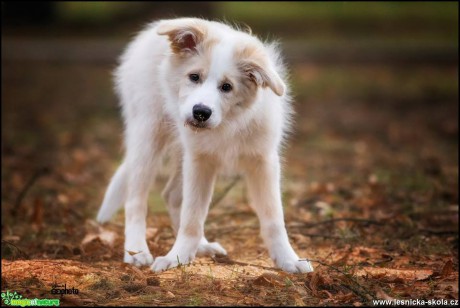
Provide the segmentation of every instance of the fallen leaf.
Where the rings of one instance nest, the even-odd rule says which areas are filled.
[[[3,240],[6,241],[13,242],[20,241],[21,237],[17,235],[6,235],[2,237],[4,238],[3,239],[2,242]]]
[[[61,193],[61,194],[58,195],[57,198],[60,203],[64,204],[68,204],[69,202],[69,197],[66,195]]]
[[[334,213],[334,211],[331,205],[328,203],[321,201],[319,201],[315,203],[315,208],[316,206],[319,210],[319,215],[322,216],[329,216]]]
[[[356,272],[357,276],[366,277],[370,276],[372,278],[381,280],[387,282],[391,282],[410,281],[416,281],[423,280],[429,277],[433,274],[433,271],[428,269],[400,269],[382,268],[364,267]]]
[[[158,228],[147,228],[146,231],[146,237],[147,239],[151,239],[155,237],[155,236],[158,232]]]
[[[347,253],[345,254],[339,259],[333,262],[331,265],[336,266],[341,266],[346,264],[348,260],[350,255]]]
[[[85,246],[94,241],[99,240],[105,245],[111,247],[113,247],[116,239],[118,235],[114,232],[103,229],[102,226],[97,234],[93,233],[87,234],[84,238],[81,243],[82,246]]]
[[[278,286],[284,286],[285,284],[283,278],[271,273],[265,272],[254,280],[253,283],[254,285],[271,287]]]
[[[128,250],[125,250],[129,253],[128,254],[132,256],[140,253],[141,251],[136,252]]]
[[[136,275],[142,279],[145,279],[146,277],[142,271],[138,268],[134,266],[133,266],[129,268],[131,269],[131,270],[135,272]]]
[[[352,292],[351,292],[344,294],[345,293],[341,293],[337,295],[336,296],[336,297],[340,302],[345,303],[350,301],[356,297],[356,295]]]
[[[295,306],[305,306],[305,303],[300,296],[296,294],[297,295],[294,295]]]
[[[444,265],[441,271],[441,277],[444,278],[445,278],[450,275],[450,274],[453,270],[453,262],[450,260],[448,260]]]
[[[106,230],[102,228],[100,230],[99,237],[102,241],[104,243],[111,247],[113,247],[116,239],[117,238],[117,234],[114,232]]]
[[[375,287],[376,289],[376,294],[377,298],[385,300],[394,300],[394,298],[390,296],[385,292],[384,291],[383,289],[377,286]]]

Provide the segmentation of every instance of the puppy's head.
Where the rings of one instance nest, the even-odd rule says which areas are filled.
[[[269,89],[278,96],[282,96],[285,91],[285,85],[276,71],[264,45],[256,38],[248,34],[235,30],[224,24],[191,18],[166,20],[160,22],[157,28],[158,35],[167,35],[170,42],[171,51],[170,66],[172,79],[169,79],[174,92],[178,94],[179,112],[182,121],[194,130],[215,128],[224,122],[245,113],[257,98],[260,89]]]

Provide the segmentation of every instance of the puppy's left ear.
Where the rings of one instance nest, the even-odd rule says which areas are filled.
[[[189,19],[184,19],[163,20],[159,23],[157,27],[157,34],[162,35],[167,35],[171,44],[171,48],[175,54],[183,53],[191,53],[196,52],[197,45],[201,43],[204,39],[206,32],[206,28],[198,21],[194,19]]]
[[[277,72],[272,68],[254,61],[249,60],[244,62],[240,66],[242,70],[256,85],[264,87],[269,87],[276,95],[281,96],[285,93],[286,87],[284,83]]]

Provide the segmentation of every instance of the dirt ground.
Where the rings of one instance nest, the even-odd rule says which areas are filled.
[[[312,63],[291,65],[296,114],[295,130],[285,151],[283,194],[286,223],[291,242],[300,256],[312,260],[316,272],[305,274],[286,274],[274,268],[260,237],[256,217],[247,204],[246,191],[241,180],[220,178],[205,228],[208,239],[220,242],[228,252],[228,258],[198,258],[190,265],[156,274],[147,269],[123,264],[123,212],[119,213],[112,222],[100,227],[94,219],[109,180],[122,158],[122,125],[111,82],[112,63],[55,63],[4,61],[2,66],[2,291],[16,291],[26,298],[61,298],[61,305],[103,306],[122,305],[351,305],[358,306],[371,304],[374,299],[458,299],[458,66],[454,64],[326,64]],[[173,244],[174,238],[160,192],[165,183],[168,167],[166,162],[150,198],[148,225],[148,244],[154,256],[165,255]],[[53,283],[77,289],[79,293],[59,296],[50,294]]]

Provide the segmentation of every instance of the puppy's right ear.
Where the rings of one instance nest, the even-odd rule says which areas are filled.
[[[157,27],[157,33],[160,35],[167,35],[171,44],[171,48],[174,53],[178,54],[191,53],[196,52],[197,45],[201,43],[204,39],[206,34],[206,29],[204,25],[195,20],[191,19],[176,19],[174,20],[164,20],[159,23]]]

